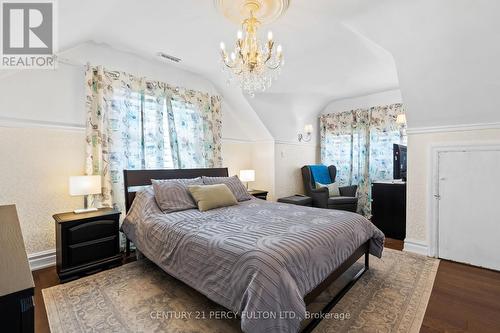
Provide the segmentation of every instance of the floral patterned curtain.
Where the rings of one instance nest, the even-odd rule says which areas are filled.
[[[211,96],[197,91],[168,87],[170,97],[169,102],[169,110],[172,128],[171,133],[172,148],[174,159],[174,167],[179,168],[214,167],[222,167],[222,161],[221,143],[222,129],[221,100],[219,96]]]
[[[86,73],[87,147],[86,174],[100,174],[102,178],[102,194],[94,196],[93,203],[96,207],[115,206],[124,211],[123,169],[183,168],[192,167],[217,167],[222,165],[221,148],[221,110],[219,97],[171,87],[161,82],[147,80],[123,72],[107,71],[102,66],[94,67],[88,66]]]
[[[393,104],[386,106],[381,106],[338,113],[327,114],[320,117],[320,142],[321,162],[326,165],[335,165],[337,169],[337,181],[342,185],[358,185],[358,212],[371,218],[371,183],[375,181],[392,179],[393,163],[392,165],[393,144],[406,144],[406,124],[398,124],[396,120],[398,115],[404,113],[403,104]]]

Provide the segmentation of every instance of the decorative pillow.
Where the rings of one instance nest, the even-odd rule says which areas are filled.
[[[171,212],[180,211],[190,209],[197,208],[196,204],[188,191],[187,186],[190,185],[202,185],[203,183],[201,176],[197,178],[187,179],[177,179],[157,180],[151,179],[155,195],[156,202],[161,210],[168,213]]]
[[[225,184],[229,188],[238,201],[244,201],[252,199],[252,195],[249,194],[246,188],[237,176],[227,177],[210,177],[202,176],[204,185]]]
[[[195,201],[197,202],[198,208],[201,212],[217,208],[230,206],[238,204],[238,202],[233,194],[227,185],[223,184],[216,184],[214,185],[189,185],[188,189]]]
[[[336,197],[340,196],[340,192],[339,187],[337,182],[336,182],[329,184],[323,184],[316,182],[316,188],[319,188],[324,187],[328,188],[329,193],[329,197]]]

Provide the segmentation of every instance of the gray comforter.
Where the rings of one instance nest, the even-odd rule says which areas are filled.
[[[124,231],[142,253],[168,273],[189,285],[217,303],[241,315],[241,327],[244,332],[298,332],[306,309],[303,297],[318,285],[362,244],[370,239],[370,253],[379,257],[382,253],[384,236],[373,224],[360,215],[342,211],[312,208],[269,202],[257,199],[247,201],[231,207],[221,208],[201,213],[198,209],[166,214],[161,212],[156,204],[152,190],[148,189],[138,193],[122,227]]]

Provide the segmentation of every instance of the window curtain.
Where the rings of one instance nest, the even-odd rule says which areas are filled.
[[[171,140],[172,154],[175,168],[219,167],[222,166],[221,138],[222,132],[221,98],[218,96],[212,96],[196,91],[177,88],[167,87],[169,97],[168,102],[168,108],[171,130]]]
[[[320,148],[321,162],[326,165],[335,165],[337,169],[337,181],[341,185],[358,185],[358,212],[367,217],[371,217],[371,182],[381,180],[388,180],[393,178],[393,144],[406,144],[406,124],[398,124],[396,120],[398,115],[404,113],[403,105],[399,103],[385,106],[381,106],[338,113],[327,114],[320,116]]]
[[[87,113],[86,136],[86,174],[102,176],[102,194],[92,197],[93,204],[98,207],[116,207],[124,211],[123,169],[129,169],[181,168],[198,167],[218,167],[222,165],[221,144],[221,112],[220,97],[172,87],[165,83],[137,77],[123,72],[109,71],[101,66],[88,66],[86,72],[86,109]]]

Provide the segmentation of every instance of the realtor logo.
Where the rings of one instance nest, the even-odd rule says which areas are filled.
[[[50,0],[41,2],[18,2],[4,1],[2,4],[2,57],[1,68],[7,68],[23,69],[41,68],[46,69],[55,67],[54,46],[54,3]]]

